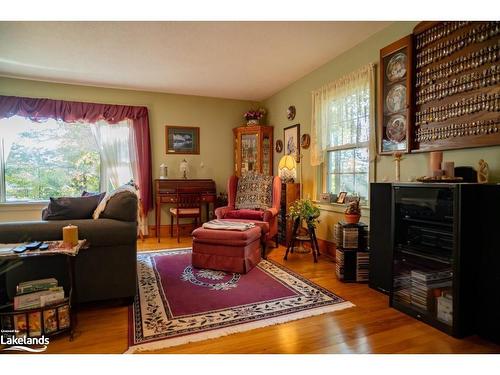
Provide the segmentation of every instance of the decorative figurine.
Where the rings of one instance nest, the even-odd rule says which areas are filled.
[[[487,162],[486,162],[482,159],[480,159],[478,165],[478,170],[477,177],[478,183],[488,183],[489,177],[489,167]]]

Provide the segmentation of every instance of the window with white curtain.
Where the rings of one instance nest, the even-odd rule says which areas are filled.
[[[336,194],[346,192],[350,195],[356,194],[360,197],[363,203],[367,203],[368,197],[370,174],[370,155],[375,156],[375,142],[373,129],[374,125],[374,100],[375,72],[373,64],[367,64],[358,70],[348,74],[335,81],[331,82],[312,92],[311,152],[311,166],[322,166],[324,182],[321,190]]]
[[[127,121],[111,125],[103,121],[95,124],[81,123],[68,123],[52,119],[41,122],[34,122],[19,115],[0,120],[0,202],[13,202],[46,201],[51,197],[64,196],[80,196],[83,190],[94,192],[109,190],[129,181],[132,177],[135,160],[135,149],[129,146],[133,140],[131,124]]]
[[[329,106],[327,130],[327,151],[326,165],[327,187],[328,191],[337,194],[342,191],[359,195],[362,200],[367,200],[368,196],[369,172],[369,116],[370,94],[367,86],[356,88],[330,101]]]

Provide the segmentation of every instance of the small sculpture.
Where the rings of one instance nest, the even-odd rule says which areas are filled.
[[[489,167],[487,162],[482,159],[480,159],[478,165],[478,169],[477,177],[478,183],[488,183],[489,177]]]

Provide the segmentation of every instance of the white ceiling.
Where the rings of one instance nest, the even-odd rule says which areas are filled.
[[[252,100],[263,100],[389,25],[391,22],[331,22],[0,22],[0,75],[68,83],[205,96]]]

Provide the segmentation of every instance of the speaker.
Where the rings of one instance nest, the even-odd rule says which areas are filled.
[[[476,329],[478,334],[482,337],[500,344],[500,266],[499,235],[500,221],[499,217],[500,209],[500,184],[495,185],[481,185],[480,203],[476,207],[477,220],[481,220],[480,229],[480,237],[482,244],[481,249],[474,248],[478,258],[476,290]],[[470,216],[476,216],[471,211]]]
[[[370,257],[369,284],[370,287],[384,293],[388,294],[390,290],[392,281],[393,241],[391,233],[392,190],[392,183],[371,183],[370,188]]]

